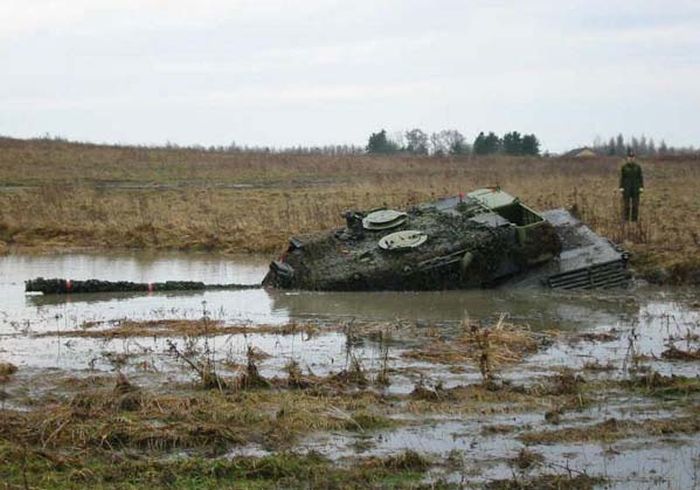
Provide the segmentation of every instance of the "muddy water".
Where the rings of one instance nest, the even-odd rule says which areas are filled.
[[[534,290],[457,291],[410,293],[331,293],[252,290],[137,294],[123,293],[62,296],[24,295],[24,280],[36,277],[58,277],[78,280],[91,278],[143,282],[154,282],[168,280],[190,280],[211,283],[260,283],[266,271],[268,260],[262,257],[245,257],[234,259],[204,255],[166,254],[101,255],[71,254],[70,255],[32,256],[12,255],[0,258],[0,334],[7,334],[20,328],[29,328],[36,331],[61,328],[73,328],[85,322],[104,321],[127,317],[133,319],[150,319],[168,317],[197,318],[202,315],[203,304],[220,319],[228,322],[267,323],[280,323],[307,318],[337,320],[353,318],[382,321],[398,319],[423,322],[455,322],[471,315],[480,318],[506,311],[515,319],[524,318],[535,328],[570,328],[577,325],[615,322],[621,315],[636,314],[637,308],[635,300],[627,295],[595,296],[552,294]]]
[[[192,377],[168,351],[169,341],[183,350],[190,347],[183,337],[110,339],[77,338],[66,333],[93,321],[105,326],[116,320],[199,319],[204,315],[231,324],[261,325],[310,322],[319,324],[317,333],[225,335],[209,338],[222,373],[231,375],[228,366],[244,363],[249,345],[271,356],[259,360],[259,371],[265,376],[281,376],[288,361],[297,360],[303,369],[322,376],[347,366],[349,354],[360,361],[370,374],[379,370],[385,361],[393,371],[387,394],[408,394],[420,379],[448,387],[480,381],[479,367],[467,365],[458,370],[405,357],[404,353],[426,342],[431,329],[446,338],[460,333],[460,322],[467,316],[490,323],[506,312],[510,321],[529,325],[532,329],[610,334],[606,341],[569,340],[557,342],[500,373],[503,379],[527,385],[563,367],[578,369],[589,363],[613,366],[602,373],[586,372],[587,379],[625,377],[633,356],[642,356],[647,367],[663,374],[698,375],[697,362],[669,362],[660,356],[670,343],[680,348],[697,347],[700,334],[700,292],[696,289],[657,290],[641,286],[629,291],[566,294],[537,290],[491,290],[408,293],[332,293],[267,291],[263,289],[165,294],[102,294],[59,296],[25,295],[23,281],[39,276],[78,279],[90,278],[152,282],[167,280],[194,280],[209,283],[259,283],[266,272],[267,258],[227,258],[204,255],[163,254],[103,255],[76,254],[48,256],[8,256],[0,258],[0,359],[19,365],[17,385],[25,378],[39,390],[46,369],[84,373],[120,369],[139,384],[164,382]],[[344,459],[356,454],[389,454],[408,449],[461,462],[462,470],[442,475],[455,482],[510,477],[513,469],[508,461],[524,446],[515,436],[526,427],[531,430],[547,428],[541,413],[522,413],[515,415],[485,415],[468,418],[438,414],[410,419],[406,426],[376,433],[320,433],[308,438],[296,449],[318,451],[332,458]],[[584,471],[610,478],[610,488],[693,488],[700,473],[700,441],[696,436],[660,439],[629,439],[610,444],[573,443],[535,446],[535,450],[546,457],[545,472]],[[573,427],[610,418],[673,417],[675,408],[623,393],[592,409],[564,416],[563,425]],[[392,329],[391,345],[384,358],[383,347],[374,336],[351,336],[331,326],[339,324],[352,325],[357,321],[388,322]],[[511,426],[511,434],[483,434],[482,427],[489,424]],[[232,454],[261,454],[263,449],[249,446],[236,449]]]
[[[507,313],[510,321],[527,324],[534,329],[580,330],[621,327],[629,330],[635,328],[642,349],[662,345],[661,338],[674,332],[679,335],[698,320],[691,306],[696,290],[659,291],[643,290],[599,294],[565,294],[548,291],[511,289],[432,292],[327,293],[254,290],[133,294],[127,293],[42,296],[24,294],[24,281],[38,276],[67,278],[78,280],[91,278],[143,282],[171,280],[190,280],[208,283],[260,283],[266,271],[268,259],[264,257],[227,258],[202,254],[115,254],[11,255],[0,258],[0,356],[25,366],[71,368],[83,368],[101,352],[111,348],[126,349],[133,343],[148,351],[162,352],[163,342],[126,340],[108,342],[92,339],[61,339],[61,332],[79,329],[87,323],[108,323],[116,320],[197,319],[204,315],[231,324],[281,324],[290,322],[351,323],[355,320],[411,323],[419,328],[437,324],[448,330],[467,317],[494,321],[502,313]],[[327,352],[343,352],[344,335],[331,334],[303,342],[291,336],[270,341],[268,335],[254,339],[279,354],[298,353],[302,344],[308,351],[310,363],[325,364],[328,360]],[[617,342],[591,347],[584,354],[565,347],[548,351],[545,358],[535,357],[533,366],[575,358],[581,363],[591,359],[603,361],[626,347],[626,337]],[[221,344],[232,350],[245,350],[228,339],[221,339]],[[38,335],[47,333],[57,334],[46,338]]]

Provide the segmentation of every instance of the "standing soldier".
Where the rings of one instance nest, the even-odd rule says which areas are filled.
[[[623,198],[623,221],[630,221],[635,222],[638,220],[640,195],[644,189],[642,170],[640,166],[635,160],[635,153],[629,148],[625,164],[621,167],[619,188]]]

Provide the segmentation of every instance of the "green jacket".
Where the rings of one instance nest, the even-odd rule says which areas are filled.
[[[619,186],[623,191],[624,197],[638,197],[640,193],[640,188],[644,188],[642,169],[635,161],[630,162],[628,161],[621,167],[620,176],[620,182]]]

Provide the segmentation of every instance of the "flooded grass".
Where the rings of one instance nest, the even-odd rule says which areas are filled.
[[[112,339],[119,338],[149,337],[195,336],[204,335],[264,334],[295,335],[302,333],[310,337],[318,332],[318,325],[291,323],[279,326],[271,325],[256,325],[252,326],[226,325],[220,320],[201,320],[167,319],[136,321],[124,319],[110,322],[105,326],[99,322],[85,322],[80,329],[74,330],[61,331],[60,336],[67,337]],[[44,332],[35,334],[40,337],[45,336],[55,336],[58,332]]]
[[[605,479],[599,477],[597,478],[582,473],[574,476],[564,475],[544,475],[533,478],[516,478],[504,480],[493,481],[486,485],[487,490],[591,490],[604,483]]]
[[[661,353],[661,357],[665,359],[673,360],[686,361],[700,361],[700,349],[692,349],[686,350],[680,349],[675,346],[670,346],[669,348]]]
[[[494,326],[484,325],[474,322],[463,322],[461,326],[461,334],[455,337],[447,338],[436,338],[431,342],[413,350],[403,353],[404,358],[434,363],[453,365],[462,365],[471,363],[478,367],[484,381],[488,383],[494,382],[497,376],[497,372],[502,366],[519,362],[526,356],[537,352],[541,346],[551,341],[545,333],[534,333],[525,328],[504,322],[503,315]]]
[[[363,488],[373,487],[416,488],[427,467],[412,454],[385,458],[357,458],[352,466],[342,467],[317,454],[282,453],[260,457],[238,457],[230,459],[216,459],[196,457],[184,458],[158,459],[132,455],[118,455],[113,452],[95,451],[82,458],[61,455],[44,450],[32,450],[6,442],[0,442],[0,471],[6,488],[33,488],[72,489],[78,487],[105,488],[213,488],[231,487],[248,489],[261,488]]]
[[[651,396],[669,398],[686,397],[700,392],[700,377],[691,377],[673,374],[669,376],[664,375],[652,370],[648,372],[640,374],[635,374],[628,379],[621,381],[622,385],[629,388]]]
[[[537,432],[529,432],[521,435],[519,439],[526,444],[534,445],[541,444],[549,444],[569,442],[588,442],[593,441],[610,442],[625,438],[649,436],[665,436],[677,434],[694,434],[700,431],[700,421],[695,414],[683,417],[674,417],[670,419],[636,421],[628,420],[623,421],[612,418],[598,424],[579,427]]]
[[[144,486],[182,488],[587,488],[692,488],[692,474],[700,474],[699,383],[696,360],[663,354],[671,349],[692,353],[699,347],[700,316],[691,296],[679,296],[676,302],[621,294],[598,301],[584,296],[554,298],[557,307],[591,319],[583,330],[538,317],[536,313],[503,315],[492,308],[463,320],[378,320],[361,314],[341,317],[298,315],[278,324],[228,316],[210,301],[194,298],[191,310],[163,308],[157,296],[110,302],[45,304],[28,297],[26,306],[5,317],[0,362],[0,480],[7,488],[136,488]],[[152,305],[153,314],[126,315],[139,301]],[[317,296],[326,303],[345,299],[344,295]],[[28,324],[22,322],[22,312],[36,314]],[[507,307],[514,297],[507,296],[498,303]]]
[[[364,431],[397,425],[383,414],[381,398],[371,393],[345,393],[341,391],[265,389],[240,386],[233,390],[209,390],[181,388],[170,392],[157,392],[136,387],[120,375],[113,386],[69,392],[64,386],[62,395],[35,400],[31,410],[5,410],[0,424],[0,437],[44,448],[65,449],[141,450],[151,452],[165,452],[177,449],[200,450],[207,454],[220,454],[235,446],[254,444],[273,450],[289,447],[306,433],[321,430],[341,430]]]

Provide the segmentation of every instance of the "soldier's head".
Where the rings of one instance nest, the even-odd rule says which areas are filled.
[[[634,151],[630,148],[628,148],[627,151],[627,159],[628,161],[632,161],[634,160],[636,156]]]

